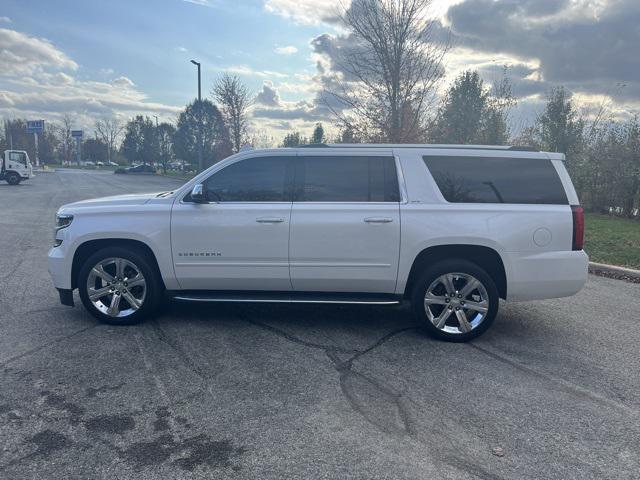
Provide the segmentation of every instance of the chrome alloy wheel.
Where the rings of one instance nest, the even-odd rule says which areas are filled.
[[[142,306],[146,295],[146,281],[139,267],[129,260],[122,258],[109,258],[102,260],[90,270],[87,280],[87,295],[96,309],[108,316],[122,318],[133,314]]]
[[[434,280],[425,293],[424,304],[426,314],[430,322],[441,331],[453,334],[462,334],[470,332],[479,326],[486,319],[489,306],[489,298],[486,288],[478,279],[471,275],[463,273],[447,273]]]

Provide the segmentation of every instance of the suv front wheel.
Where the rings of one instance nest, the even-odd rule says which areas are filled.
[[[499,293],[494,281],[486,271],[474,263],[464,260],[446,260],[429,267],[424,271],[415,285],[412,295],[412,306],[416,315],[424,324],[429,334],[439,339],[452,342],[464,342],[480,336],[491,326],[497,314],[499,303]]]
[[[119,247],[108,247],[100,250],[88,258],[82,266],[78,279],[78,285],[80,297],[86,309],[95,317],[102,322],[114,325],[131,325],[141,321],[155,313],[160,300],[162,289],[157,270],[144,252],[138,250]]]

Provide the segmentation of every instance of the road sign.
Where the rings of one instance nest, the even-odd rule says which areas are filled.
[[[71,132],[71,136],[74,138],[82,138],[83,136],[83,131],[81,130],[72,130]]]
[[[26,129],[27,133],[42,133],[44,130],[44,120],[37,120],[33,121],[27,121],[27,124]]]

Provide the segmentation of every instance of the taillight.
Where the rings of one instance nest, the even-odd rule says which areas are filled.
[[[582,207],[578,205],[579,206],[571,206],[572,211],[573,223],[573,233],[572,250],[576,251],[578,250],[582,250],[584,246],[584,230],[585,226],[584,219],[584,211]]]

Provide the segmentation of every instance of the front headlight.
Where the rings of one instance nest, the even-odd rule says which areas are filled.
[[[54,247],[58,247],[62,244],[62,240],[57,238],[57,233],[58,231],[67,227],[72,223],[73,219],[73,215],[65,214],[56,214],[55,226],[54,237]]]
[[[56,231],[67,227],[72,223],[73,219],[73,215],[65,214],[57,214],[56,217]]]

